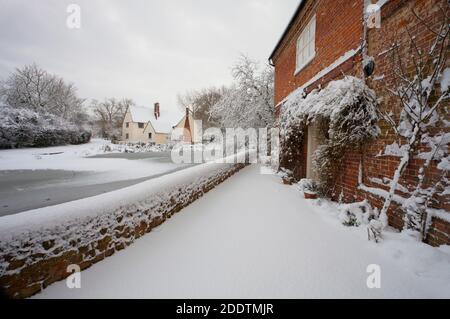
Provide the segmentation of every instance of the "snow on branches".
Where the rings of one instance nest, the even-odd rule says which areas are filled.
[[[211,117],[219,120],[222,126],[232,128],[236,127],[247,128],[273,127],[274,121],[273,94],[274,94],[273,77],[273,69],[269,66],[259,71],[257,63],[245,56],[241,56],[240,60],[236,64],[232,70],[234,81],[233,85],[225,90],[221,99],[212,108],[210,112]]]
[[[91,133],[82,129],[62,118],[46,112],[36,112],[30,109],[21,107],[15,108],[0,104],[0,149],[27,147],[38,147],[59,145],[68,144],[76,144],[87,143],[91,137]]]
[[[73,83],[66,83],[64,79],[49,73],[35,64],[31,64],[17,69],[5,80],[0,82],[0,95],[6,105],[15,108],[26,108],[39,113],[49,113],[61,117],[70,122],[77,122],[83,114],[83,100],[77,96],[77,90]]]
[[[430,48],[419,46],[417,39],[406,29],[408,44],[397,42],[392,44],[392,69],[395,80],[394,85],[386,88],[400,104],[399,116],[390,112],[379,112],[380,116],[388,123],[396,138],[400,159],[391,182],[389,192],[385,199],[381,214],[387,213],[393,199],[400,179],[414,155],[424,160],[419,170],[417,182],[409,197],[404,202],[401,207],[405,214],[404,225],[405,230],[417,232],[423,237],[426,231],[426,225],[431,216],[427,212],[432,199],[437,191],[448,188],[448,145],[449,141],[448,122],[448,109],[450,69],[448,67],[448,51],[450,30],[449,25],[449,11],[448,6],[442,13],[443,17],[442,22],[438,29],[433,29],[422,19],[414,13],[419,23],[424,25],[435,38]],[[433,160],[439,162],[437,166],[443,172],[438,179],[431,181],[431,176],[427,176],[427,172]],[[428,148],[428,152],[420,152],[424,146]]]
[[[351,149],[358,149],[366,142],[378,136],[379,130],[377,123],[378,118],[376,113],[377,101],[375,92],[366,86],[362,80],[351,76],[347,76],[343,79],[330,82],[326,88],[321,90],[314,90],[305,98],[302,90],[295,91],[287,98],[282,106],[281,121],[281,134],[284,145],[282,157],[289,157],[292,153],[291,147],[300,147],[289,141],[299,139],[307,126],[314,122],[319,123],[322,129],[324,142],[315,154],[315,167],[324,193],[328,193],[326,189],[330,190],[345,152]]]

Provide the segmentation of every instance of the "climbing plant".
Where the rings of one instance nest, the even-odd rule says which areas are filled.
[[[290,158],[304,142],[305,131],[308,125],[316,123],[322,136],[323,143],[314,154],[314,167],[318,177],[318,185],[322,195],[329,195],[341,167],[343,157],[348,151],[359,149],[368,141],[377,137],[380,131],[377,125],[378,118],[376,113],[377,101],[374,91],[367,87],[362,80],[355,77],[348,76],[342,79],[330,82],[327,87],[321,90],[315,90],[306,96],[300,90],[293,93],[287,98],[282,107],[281,125],[282,137],[282,165],[295,159]]]

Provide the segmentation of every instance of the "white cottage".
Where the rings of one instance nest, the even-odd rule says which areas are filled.
[[[135,106],[131,106],[127,109],[123,123],[122,130],[122,141],[132,143],[147,143],[166,144],[170,141],[171,127],[160,119],[160,108],[159,103],[155,103],[153,110],[147,107]]]

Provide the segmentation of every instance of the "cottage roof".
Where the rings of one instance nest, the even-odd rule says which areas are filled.
[[[133,122],[147,123],[153,119],[154,119],[154,117],[153,110],[149,108],[140,106],[130,106],[129,109],[132,119]]]
[[[146,123],[150,122],[152,126],[157,133],[168,133],[171,131],[172,127],[169,122],[168,122],[160,116],[157,120],[154,115],[154,110],[150,108],[141,106],[130,106],[129,109],[131,116],[133,122]]]

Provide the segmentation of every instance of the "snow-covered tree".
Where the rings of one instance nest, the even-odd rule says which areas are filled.
[[[271,127],[274,125],[274,113],[273,100],[274,90],[273,79],[274,81],[273,69],[268,65],[261,70],[256,62],[246,56],[242,55],[232,69],[232,73],[234,78],[234,83],[224,92],[223,96],[218,103],[213,106],[210,113],[213,118],[217,119],[223,127],[235,127],[248,128]]]
[[[221,99],[223,95],[226,90],[224,87],[220,88],[213,87],[209,87],[204,89],[191,91],[181,94],[177,95],[178,103],[183,112],[184,112],[187,107],[192,113],[195,120],[201,120],[203,128],[213,127],[216,124],[213,118],[211,117],[210,112],[213,106]]]
[[[32,64],[15,70],[8,78],[0,83],[0,96],[6,105],[15,108],[27,108],[39,113],[40,112],[54,114],[67,120],[73,122],[82,117],[84,100],[78,97],[76,87],[71,83],[66,83],[63,79],[44,70],[35,64]]]
[[[433,44],[428,48],[420,45],[410,31],[406,30],[408,40],[406,45],[399,40],[392,44],[392,67],[395,78],[394,86],[386,88],[400,104],[400,114],[389,112],[380,112],[381,117],[388,123],[395,136],[401,152],[401,157],[391,182],[389,194],[385,199],[381,214],[386,214],[391,204],[400,179],[413,158],[419,158],[423,160],[414,189],[401,207],[405,214],[405,229],[417,232],[424,236],[426,229],[427,220],[430,216],[427,212],[437,192],[446,188],[449,184],[448,174],[449,166],[448,144],[450,140],[449,123],[449,91],[450,71],[448,58],[449,38],[450,31],[449,24],[449,7],[442,9],[442,22],[438,29],[431,28],[428,23],[416,15],[418,21],[430,31],[435,37]],[[437,167],[443,172],[437,177],[433,174],[428,174],[431,162],[438,162]],[[423,147],[428,149],[425,153]]]
[[[18,107],[15,108],[0,104],[0,149],[5,148],[36,147],[41,147],[68,144],[79,144],[88,142],[91,136],[90,132],[83,129],[78,126],[48,112],[37,112],[28,108]]]

